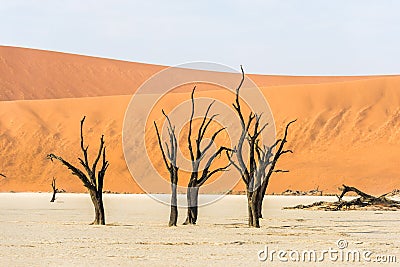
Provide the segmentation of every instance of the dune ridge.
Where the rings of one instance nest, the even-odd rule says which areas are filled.
[[[64,53],[33,49],[4,46],[0,46],[0,101],[48,99],[121,95],[132,95],[141,84],[154,74],[166,68],[165,66],[146,64]],[[330,83],[372,79],[392,76],[292,76],[270,75],[248,75],[259,87]]]

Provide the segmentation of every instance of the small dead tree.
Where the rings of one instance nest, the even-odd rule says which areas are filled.
[[[88,190],[95,209],[95,218],[92,224],[99,225],[105,225],[105,217],[103,201],[103,186],[104,178],[106,171],[109,166],[109,163],[106,159],[106,149],[104,139],[104,135],[102,135],[100,139],[100,143],[97,155],[92,165],[89,164],[88,155],[88,150],[89,146],[85,147],[84,142],[83,131],[83,127],[86,116],[84,116],[80,124],[81,149],[83,154],[83,158],[78,158],[79,162],[84,167],[84,171],[81,170],[65,160],[61,157],[54,154],[48,154],[46,157],[52,161],[57,160],[70,170],[71,170],[73,175],[77,176]],[[101,167],[99,171],[97,171],[97,166],[100,161],[102,159],[101,163]]]
[[[177,193],[178,173],[179,169],[177,165],[177,154],[178,144],[175,133],[175,127],[173,127],[169,118],[165,113],[163,109],[162,112],[165,117],[168,123],[168,127],[169,143],[165,142],[165,146],[168,154],[165,153],[162,140],[156,123],[154,120],[154,125],[155,127],[159,145],[165,165],[170,174],[171,192],[171,208],[170,213],[169,226],[176,226],[177,222],[178,215],[177,200]]]
[[[239,99],[240,89],[243,84],[245,78],[243,69],[241,65],[242,77],[241,81],[236,91],[236,99],[233,106],[236,111],[240,121],[241,127],[241,134],[234,152],[236,153],[226,153],[232,165],[238,170],[245,185],[248,203],[248,225],[251,227],[260,227],[259,220],[262,216],[262,204],[271,175],[275,172],[289,172],[286,170],[275,170],[276,165],[281,155],[294,152],[291,150],[284,150],[284,147],[287,142],[288,128],[295,120],[288,123],[285,130],[284,137],[278,140],[273,144],[269,146],[263,144],[260,136],[269,123],[261,124],[261,115],[252,112],[251,111],[246,122],[241,108]],[[248,158],[245,160],[244,149],[244,145],[247,140],[248,147]],[[236,155],[237,163],[232,159],[232,154]]]
[[[56,198],[56,194],[58,191],[57,187],[56,186],[56,178],[53,177],[51,185],[52,186],[53,194],[50,202],[54,202]]]
[[[230,163],[224,166],[211,170],[211,166],[216,158],[220,156],[225,151],[232,151],[232,149],[222,146],[220,147],[212,154],[207,159],[206,154],[212,146],[215,140],[220,133],[226,129],[222,128],[213,133],[209,141],[204,148],[201,148],[201,144],[204,138],[208,128],[214,119],[219,114],[215,114],[208,118],[210,110],[215,101],[210,103],[203,117],[202,122],[195,137],[195,146],[193,146],[193,122],[195,110],[195,105],[194,94],[196,89],[196,85],[192,90],[191,99],[191,104],[192,104],[190,120],[189,121],[189,129],[187,141],[188,143],[188,148],[192,165],[192,169],[187,190],[187,200],[188,204],[187,217],[183,225],[190,224],[196,224],[198,215],[198,200],[199,188],[210,178],[217,173],[226,171],[230,165]],[[200,165],[203,160],[207,160],[203,170],[200,170]]]
[[[6,178],[7,178],[5,175],[0,173],[0,176]]]

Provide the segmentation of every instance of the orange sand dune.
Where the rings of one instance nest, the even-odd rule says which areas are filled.
[[[132,95],[139,86],[151,76],[167,67],[140,63],[128,62],[108,59],[84,56],[24,48],[0,46],[0,100],[26,100],[104,96],[121,95]],[[338,82],[376,78],[376,76],[340,77],[299,77],[293,76],[249,75],[259,86],[273,86],[297,84],[312,84]]]
[[[20,48],[0,47],[0,147],[1,151],[0,172],[7,175],[6,179],[0,178],[0,191],[49,191],[52,176],[57,176],[59,187],[69,191],[80,192],[85,190],[78,180],[57,163],[52,163],[45,159],[47,153],[54,152],[75,163],[80,155],[79,144],[79,121],[83,115],[87,116],[85,128],[89,150],[94,153],[97,148],[100,134],[105,134],[109,158],[111,164],[105,183],[105,190],[124,192],[141,192],[127,170],[121,144],[123,117],[132,94],[143,81],[164,67]],[[288,169],[290,173],[274,174],[268,193],[280,192],[288,188],[306,190],[317,187],[325,191],[334,192],[340,184],[345,183],[361,187],[372,193],[383,193],[399,187],[400,176],[398,155],[400,151],[400,76],[332,77],[294,77],[250,75],[252,79],[260,86],[272,109],[278,130],[278,135],[282,133],[282,126],[291,119],[297,118],[298,122],[291,129],[288,147],[292,147],[296,154],[283,158],[278,167]],[[189,95],[186,91],[166,96],[166,103],[188,100]],[[231,101],[222,90],[200,92],[199,95],[210,96]],[[159,153],[154,144],[148,144],[153,147],[150,157],[155,159],[157,169],[162,169]],[[150,127],[146,132],[155,135]],[[243,189],[242,185],[237,185],[237,190]],[[153,190],[157,193],[157,183]]]

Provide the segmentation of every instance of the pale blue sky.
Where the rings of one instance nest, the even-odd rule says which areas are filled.
[[[394,0],[257,0],[253,1],[237,0],[170,1],[166,0],[147,1],[109,0],[0,0],[0,44],[44,49],[156,64],[173,65],[191,61],[209,61],[228,65],[236,68],[242,63],[248,72],[270,74],[308,75],[400,74],[400,1]]]

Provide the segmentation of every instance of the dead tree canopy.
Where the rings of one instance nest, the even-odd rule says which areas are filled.
[[[4,174],[0,173],[1,178],[2,177],[7,178]]]
[[[58,193],[58,190],[56,186],[56,178],[53,178],[52,180],[51,187],[52,185],[53,194],[50,202],[54,202],[56,198],[56,193]]]
[[[225,151],[233,151],[232,149],[222,146],[221,146],[213,153],[211,153],[207,158],[207,155],[219,134],[225,130],[225,128],[221,128],[213,133],[207,144],[202,149],[202,143],[206,135],[208,128],[218,114],[209,115],[211,109],[215,101],[212,101],[208,106],[201,123],[197,133],[194,133],[193,126],[193,122],[195,111],[195,101],[194,97],[196,86],[192,89],[191,100],[191,114],[189,122],[188,138],[187,139],[190,158],[192,165],[192,169],[187,189],[187,196],[188,208],[186,221],[183,224],[196,224],[198,213],[198,200],[199,188],[203,185],[215,174],[226,171],[231,164],[229,162],[224,166],[212,169],[212,166],[215,160]],[[200,171],[200,166],[202,162],[205,162],[204,168]],[[193,137],[195,141],[193,142]]]
[[[66,167],[71,170],[73,175],[77,176],[88,190],[92,201],[95,208],[95,218],[92,224],[98,224],[105,225],[105,217],[103,201],[102,195],[103,191],[103,186],[105,173],[109,166],[109,163],[106,159],[106,149],[104,139],[104,135],[101,136],[97,155],[95,159],[92,164],[89,163],[88,156],[88,150],[89,146],[85,146],[84,142],[83,129],[84,122],[86,117],[84,116],[80,124],[80,136],[81,140],[80,145],[82,151],[83,157],[78,157],[78,159],[83,168],[83,170],[76,167],[61,157],[54,154],[48,154],[47,158],[51,160],[51,161],[56,160],[62,163]],[[98,164],[101,163],[100,168],[98,170]]]
[[[357,209],[366,210],[400,210],[400,201],[396,201],[392,199],[386,197],[390,192],[377,197],[367,194],[355,187],[344,185],[343,184],[343,188],[338,189],[342,191],[336,202],[326,202],[322,201],[313,203],[309,205],[300,205],[293,207],[287,207],[284,209],[303,209],[324,210],[329,211],[352,210],[359,210]],[[348,201],[343,200],[343,197],[350,192],[355,193],[358,197]]]
[[[165,142],[165,147],[168,153],[165,153],[163,143],[156,123],[154,120],[154,124],[156,131],[158,142],[165,165],[170,174],[171,192],[171,206],[170,215],[169,226],[176,226],[177,224],[178,213],[177,200],[177,193],[178,173],[179,169],[177,165],[177,157],[178,143],[176,138],[175,129],[166,113],[162,110],[163,115],[165,116],[168,123],[168,127],[169,143]]]
[[[256,113],[250,112],[247,118],[243,113],[240,102],[240,90],[245,78],[244,72],[241,65],[242,78],[240,83],[236,90],[236,100],[233,106],[238,116],[241,126],[241,134],[235,149],[235,153],[227,153],[228,158],[233,165],[239,172],[244,183],[245,183],[248,201],[248,223],[250,227],[260,227],[259,220],[262,216],[262,204],[271,175],[275,172],[289,172],[286,170],[276,170],[275,168],[278,161],[281,156],[288,153],[293,153],[293,151],[284,149],[287,142],[289,126],[297,120],[289,122],[286,126],[283,138],[278,140],[274,143],[269,145],[264,143],[261,137],[262,133],[268,125],[268,123],[261,123],[262,116]],[[248,152],[247,156],[244,153],[244,147],[247,140]],[[237,157],[235,162],[232,157],[234,155]]]

